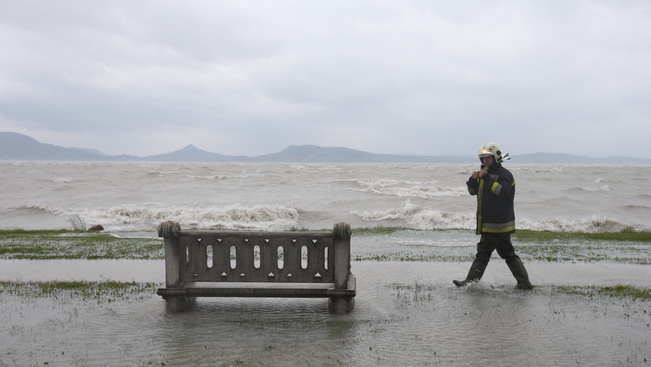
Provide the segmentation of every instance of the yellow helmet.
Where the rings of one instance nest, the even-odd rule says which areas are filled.
[[[480,160],[486,157],[493,156],[496,163],[501,163],[503,159],[502,158],[502,154],[497,144],[489,141],[482,146],[479,151],[478,156]]]

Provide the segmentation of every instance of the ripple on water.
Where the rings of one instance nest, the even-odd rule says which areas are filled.
[[[485,280],[464,288],[456,288],[450,281],[453,275],[466,273],[468,264],[363,262],[352,264],[359,283],[355,310],[350,314],[341,316],[329,315],[325,299],[201,299],[186,313],[165,312],[164,301],[152,292],[111,299],[84,299],[67,290],[45,297],[32,297],[0,292],[3,311],[0,315],[0,359],[4,364],[115,365],[135,365],[142,364],[193,365],[200,364],[361,366],[430,365],[466,366],[479,364],[536,366],[571,365],[593,365],[609,361],[616,365],[640,365],[649,359],[648,338],[650,318],[648,301],[598,295],[590,296],[565,292],[554,284],[575,269],[585,282],[592,273],[591,267],[566,265],[558,278],[551,273],[531,291],[516,291],[505,264],[498,262],[491,264]],[[612,266],[619,279],[632,279],[625,272],[638,272],[642,267]],[[533,275],[556,268],[531,266]]]

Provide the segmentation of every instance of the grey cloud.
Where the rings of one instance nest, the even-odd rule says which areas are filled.
[[[218,144],[223,154],[266,154],[294,143],[349,147],[381,153],[436,154],[466,154],[487,139],[502,141],[524,152],[552,150],[578,154],[601,154],[591,145],[577,142],[579,136],[587,141],[617,136],[618,151],[633,156],[643,155],[639,135],[651,135],[648,125],[651,48],[650,4],[640,1],[513,2],[509,1],[457,3],[432,1],[333,2],[203,1],[184,3],[161,1],[98,2],[62,1],[3,2],[0,6],[0,48],[8,51],[0,55],[0,129],[56,138],[59,145],[80,145],[64,141],[88,134],[106,133],[101,149],[110,153],[152,154],[163,152],[174,137],[184,144]],[[117,149],[118,131],[143,142],[122,152]]]

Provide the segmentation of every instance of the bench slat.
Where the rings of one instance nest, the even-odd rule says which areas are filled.
[[[333,283],[322,283],[318,284],[304,283],[281,284],[267,283],[256,283],[250,282],[243,286],[239,283],[197,282],[187,283],[184,288],[159,288],[156,293],[162,296],[179,297],[179,296],[192,297],[353,297],[357,294],[355,289],[336,289]]]

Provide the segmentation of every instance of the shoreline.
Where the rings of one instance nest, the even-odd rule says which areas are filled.
[[[107,281],[149,283],[163,284],[165,280],[165,269],[164,260],[95,260],[58,259],[54,260],[0,260],[0,281],[17,282],[82,281]],[[647,289],[651,288],[651,266],[632,264],[604,263],[555,263],[527,262],[526,266],[533,284],[537,287],[554,286],[608,286],[625,285]],[[464,261],[456,262],[352,261],[351,270],[362,284],[368,280],[386,273],[398,273],[402,276],[411,276],[419,282],[435,286],[454,288],[451,279],[464,276],[471,262]],[[480,283],[487,287],[507,287],[515,284],[506,264],[501,259],[492,259]]]
[[[164,260],[163,240],[154,232],[92,232],[63,230],[51,231],[47,230],[33,231],[20,230],[8,231],[0,230],[0,260],[43,260],[66,259],[95,260],[105,259]],[[512,235],[517,254],[526,262],[557,263],[609,263],[651,265],[651,233],[630,232],[620,233],[571,233],[520,231]],[[353,263],[370,261],[381,262],[393,261],[414,262],[455,262],[472,261],[478,237],[470,230],[414,230],[395,227],[376,227],[363,229],[353,229],[351,256]]]

